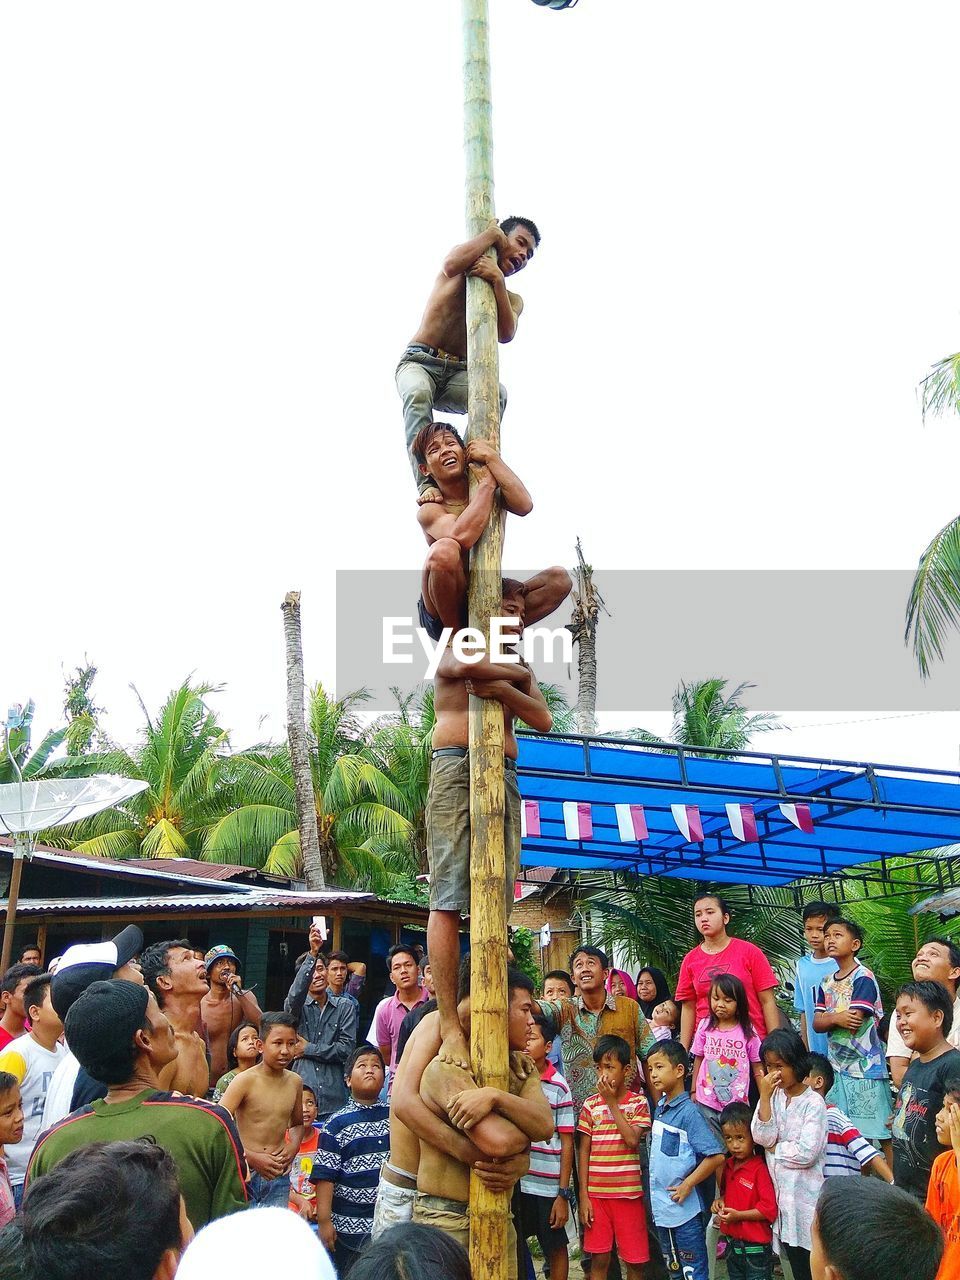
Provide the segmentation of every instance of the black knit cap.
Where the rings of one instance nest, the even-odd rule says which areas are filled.
[[[96,1067],[118,1054],[124,1058],[135,1034],[144,1024],[149,995],[147,987],[125,980],[94,981],[74,1002],[66,1015],[65,1032],[69,1047],[83,1068],[96,1079],[105,1079],[105,1075],[98,1075]]]

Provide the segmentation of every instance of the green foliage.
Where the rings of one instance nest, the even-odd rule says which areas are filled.
[[[754,685],[743,682],[728,695],[724,696],[728,681],[719,677],[689,683],[681,682],[672,699],[673,720],[670,735],[666,740],[644,729],[631,730],[625,735],[647,743],[656,744],[666,741],[704,748],[706,752],[715,747],[731,750],[746,750],[753,735],[781,727],[779,717],[767,713],[751,715],[742,704],[743,693]]]
[[[93,682],[97,674],[97,669],[85,656],[83,665],[76,668],[65,680],[63,709],[68,721],[65,740],[68,754],[75,757],[84,755],[99,744],[101,735],[99,719],[104,710],[93,702],[91,691]]]
[[[935,415],[953,412],[960,413],[960,353],[955,353],[936,362],[921,383],[922,405],[922,413],[924,418],[929,414]]]
[[[539,949],[537,935],[523,925],[512,930],[510,938],[510,944],[514,957],[514,967],[518,968],[534,982],[538,991],[542,988],[543,976],[539,960]]]
[[[929,676],[933,661],[944,657],[943,646],[947,636],[960,622],[960,515],[938,532],[922,554],[912,586],[907,608],[905,642],[911,643],[922,676]]]

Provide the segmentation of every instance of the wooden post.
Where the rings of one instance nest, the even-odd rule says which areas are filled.
[[[469,710],[471,859],[471,1052],[477,1083],[506,1090],[508,1082],[506,954],[507,929],[505,896],[503,718],[500,702],[471,697]],[[462,0],[464,57],[464,138],[466,169],[466,218],[468,238],[480,234],[494,218],[492,163],[492,121],[487,0]],[[497,309],[492,289],[484,280],[467,278],[467,335],[469,399],[467,439],[484,438],[500,449]],[[473,1280],[506,1280],[508,1195],[488,1191],[474,1174],[470,1181],[470,1255]],[[482,631],[489,641],[489,618],[501,611],[502,519],[497,501],[485,531],[472,551],[468,602],[470,626]]]
[[[15,838],[12,871],[8,894],[8,901],[3,934],[2,947],[0,951],[0,973],[5,972],[10,966],[16,920],[16,915],[24,861],[26,840],[22,835],[18,834]]]

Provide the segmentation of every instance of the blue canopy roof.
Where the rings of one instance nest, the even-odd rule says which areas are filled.
[[[628,740],[608,738],[561,738],[521,737],[518,770],[521,796],[538,804],[527,819],[539,820],[540,833],[523,838],[521,859],[524,864],[568,868],[631,869],[644,874],[748,885],[787,885],[801,879],[830,878],[848,867],[960,844],[960,773],[746,752],[707,757],[692,749],[669,743],[658,749]],[[621,839],[614,804],[642,805],[649,837],[641,841]],[[590,805],[591,839],[566,839],[563,802],[585,802]],[[735,838],[725,804],[752,805],[758,839],[748,842]],[[687,840],[678,827],[671,805],[698,806],[704,841]],[[798,829],[780,809],[780,805],[807,804],[813,823],[812,834]]]

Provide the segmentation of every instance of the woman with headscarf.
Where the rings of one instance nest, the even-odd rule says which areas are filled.
[[[656,1006],[661,1003],[672,998],[672,992],[665,975],[661,969],[649,965],[641,968],[637,975],[636,984],[636,998],[645,1016],[650,1019]]]
[[[627,972],[621,969],[611,968],[608,975],[607,984],[607,991],[614,995],[623,995],[635,1000],[637,998],[635,984]]]

